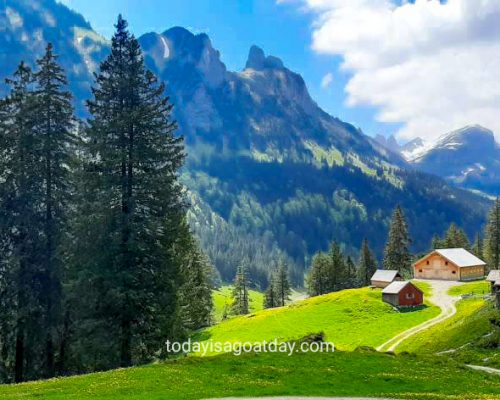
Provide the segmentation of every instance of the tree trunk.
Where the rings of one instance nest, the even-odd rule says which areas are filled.
[[[124,318],[121,325],[121,339],[120,362],[120,367],[127,367],[131,366],[132,362],[131,349],[131,332],[130,321]]]
[[[18,322],[17,332],[16,337],[16,341],[15,364],[15,382],[18,383],[24,381],[24,328],[21,322]]]

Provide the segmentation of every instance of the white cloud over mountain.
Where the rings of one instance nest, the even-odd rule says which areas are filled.
[[[468,124],[477,123],[493,129],[500,139],[500,0],[450,0],[443,2],[436,0],[423,0],[396,2],[389,0],[301,0],[309,10],[317,14],[313,35],[313,49],[319,53],[339,55],[344,59],[342,67],[351,72],[352,76],[346,87],[348,106],[369,105],[379,108],[378,119],[383,122],[403,122],[403,127],[398,133],[398,137],[407,139],[419,136],[430,140],[440,134]]]

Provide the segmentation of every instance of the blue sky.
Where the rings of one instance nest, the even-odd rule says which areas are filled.
[[[346,96],[343,89],[351,76],[339,68],[341,60],[339,56],[331,55],[322,55],[312,49],[312,34],[315,15],[306,11],[296,3],[277,4],[274,0],[143,0],[64,0],[63,2],[82,14],[98,32],[109,38],[112,33],[116,17],[120,12],[129,22],[130,28],[137,36],[150,31],[161,32],[173,26],[183,26],[195,32],[206,32],[210,37],[214,46],[221,52],[222,60],[230,70],[239,70],[243,68],[251,45],[255,44],[263,48],[266,53],[280,57],[288,68],[300,73],[304,77],[313,98],[328,112],[363,129],[368,135],[393,133],[398,125],[377,123],[374,118],[375,110],[367,107],[346,107],[345,102]],[[332,74],[331,84],[323,88],[321,83],[325,75]]]

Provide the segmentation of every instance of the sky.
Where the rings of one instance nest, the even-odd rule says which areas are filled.
[[[107,37],[111,36],[117,13],[122,13],[129,22],[131,30],[137,35],[152,31],[161,32],[173,26],[183,26],[195,32],[206,32],[221,54],[223,62],[232,70],[241,70],[244,66],[250,45],[257,44],[267,53],[280,57],[287,67],[303,76],[313,97],[327,112],[359,127],[367,134],[395,134],[402,142],[419,136],[431,141],[444,133],[471,124],[480,124],[500,134],[500,26],[500,0],[304,0],[63,0],[67,5],[84,15],[96,30]]]

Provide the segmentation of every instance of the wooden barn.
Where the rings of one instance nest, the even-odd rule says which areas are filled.
[[[374,274],[371,279],[371,286],[379,288],[385,288],[391,283],[395,281],[402,281],[403,279],[397,270],[382,270],[378,269]]]
[[[500,292],[500,270],[491,270],[488,275],[486,279],[486,280],[490,282],[491,286],[491,292],[494,294],[498,292]]]
[[[414,307],[419,306],[423,304],[423,292],[417,287],[409,281],[395,281],[382,290],[382,297],[383,301],[392,305],[396,307]]]
[[[415,278],[422,279],[450,280],[459,281],[470,281],[484,278],[486,263],[468,251],[462,248],[451,248],[449,249],[438,249],[433,251],[413,264]]]

